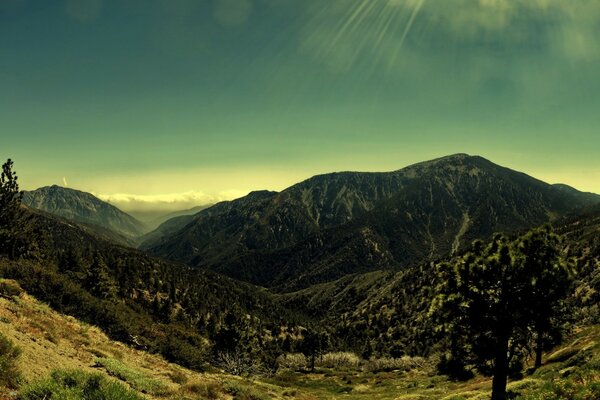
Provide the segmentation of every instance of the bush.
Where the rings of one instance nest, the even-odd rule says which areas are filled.
[[[400,358],[387,358],[371,359],[366,363],[365,368],[368,372],[377,372],[404,371],[408,371],[414,369],[423,369],[426,365],[426,360],[421,357],[414,357],[404,356]]]
[[[253,358],[248,355],[237,352],[218,352],[216,359],[215,364],[226,372],[233,375],[244,376],[260,374],[265,371],[264,370],[263,366],[258,359]]]
[[[360,364],[360,358],[356,354],[349,352],[334,352],[330,353],[327,353],[317,360],[317,365],[320,367],[340,369],[341,368],[357,368]]]
[[[305,355],[300,353],[289,353],[281,355],[277,359],[277,364],[279,367],[279,369],[287,369],[297,371],[306,368],[307,364],[307,359]]]
[[[225,391],[233,396],[234,399],[255,400],[267,400],[271,399],[271,397],[253,387],[247,386],[241,383],[235,382],[225,382],[224,389]]]
[[[0,386],[4,386],[10,388],[15,388],[20,384],[21,376],[17,366],[17,361],[21,353],[21,350],[13,344],[10,340],[0,333]]]
[[[142,396],[128,389],[121,384],[117,382],[110,381],[100,374],[91,374],[80,371],[69,371],[55,370],[49,379],[30,385],[22,389],[19,395],[19,400],[143,400]]]
[[[0,296],[6,297],[8,298],[20,296],[24,291],[16,281],[7,279],[0,279]]]

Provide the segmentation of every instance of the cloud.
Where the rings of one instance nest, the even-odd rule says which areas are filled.
[[[244,196],[247,192],[235,190],[229,190],[213,194],[209,194],[199,191],[189,191],[180,193],[176,193],[145,195],[120,193],[114,194],[96,194],[98,198],[115,205],[120,208],[127,211],[153,211],[158,210],[171,211],[187,209],[192,207],[213,204],[221,201],[230,200]]]

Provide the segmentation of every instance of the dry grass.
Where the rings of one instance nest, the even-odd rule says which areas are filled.
[[[90,373],[99,373],[111,379],[125,382],[130,387],[150,382],[149,387],[143,387],[147,398],[203,399],[201,398],[229,399],[233,397],[224,389],[224,384],[236,378],[223,374],[197,373],[167,362],[162,357],[137,350],[109,339],[100,329],[56,312],[20,290],[17,296],[0,296],[0,331],[17,346],[22,350],[18,365],[25,383],[33,383],[50,376],[51,372],[57,369],[68,370],[79,370]],[[105,368],[98,368],[97,359],[110,359],[111,373]],[[190,388],[202,388],[200,395]],[[278,394],[273,391],[272,398],[279,398]],[[133,378],[135,382],[127,382],[127,378]],[[116,372],[127,372],[118,377]],[[0,389],[0,400],[4,397]]]

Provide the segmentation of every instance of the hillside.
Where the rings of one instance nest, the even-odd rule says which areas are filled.
[[[69,220],[78,223],[100,227],[102,229],[111,231],[129,238],[135,238],[146,232],[147,228],[144,224],[128,214],[88,193],[68,188],[60,187],[56,185],[37,189],[33,191],[26,191],[23,195],[23,203],[28,206]]]
[[[234,330],[250,335],[267,330],[278,331],[283,320],[292,330],[299,319],[294,313],[276,303],[270,294],[263,289],[207,271],[199,271],[186,266],[166,261],[97,237],[79,226],[46,214],[35,213],[28,216],[31,233],[28,240],[35,240],[34,252],[30,254],[31,259],[13,261],[0,258],[0,277],[14,279],[31,294],[46,302],[62,313],[76,317],[88,323],[100,325],[112,339],[142,346],[150,351],[160,353],[170,360],[200,370],[211,361],[213,344],[225,331]]]
[[[417,164],[391,173],[340,173],[317,176],[278,193],[258,192],[236,201],[219,204],[199,213],[179,231],[157,241],[147,240],[142,248],[160,256],[216,271],[238,279],[285,291],[296,290],[315,284],[334,280],[348,274],[384,269],[395,269],[444,256],[457,251],[476,238],[487,238],[494,232],[513,232],[537,226],[599,201],[599,196],[547,184],[526,175],[494,164],[480,157],[461,154]]]
[[[57,376],[56,369],[99,375],[136,393],[142,398],[157,399],[283,399],[288,398],[308,400],[345,398],[350,399],[381,399],[482,400],[489,399],[490,380],[480,376],[465,382],[453,382],[432,372],[428,360],[412,361],[406,358],[390,369],[379,370],[378,364],[364,360],[355,363],[346,361],[334,367],[328,361],[333,355],[325,355],[314,373],[303,372],[292,366],[282,366],[274,375],[267,377],[242,378],[217,371],[198,373],[168,362],[159,356],[136,349],[110,339],[98,328],[58,313],[25,292],[14,281],[0,280],[0,333],[22,351],[16,366],[23,377],[20,393],[27,393],[46,384],[51,374]],[[518,400],[561,398],[595,400],[600,393],[597,383],[600,377],[600,328],[596,326],[577,330],[565,345],[560,346],[545,354],[545,364],[532,374],[509,382],[509,391]],[[18,390],[0,387],[0,398],[10,400],[17,398]]]
[[[112,380],[121,382],[146,398],[156,399],[163,398],[194,399],[209,398],[211,393],[218,394],[219,398],[230,398],[231,391],[244,389],[251,393],[259,393],[270,398],[281,398],[281,395],[271,389],[270,385],[245,382],[241,378],[221,373],[198,373],[168,362],[160,356],[139,350],[122,343],[112,340],[100,329],[71,317],[60,314],[23,291],[15,281],[0,280],[0,333],[21,349],[22,353],[17,364],[25,383],[34,383],[49,377],[52,371],[57,369],[82,371],[88,373],[99,373]],[[0,398],[12,391],[0,388]]]

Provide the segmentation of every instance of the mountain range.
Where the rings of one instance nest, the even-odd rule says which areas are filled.
[[[600,202],[600,195],[582,192],[563,184],[551,185],[524,174],[495,164],[481,157],[457,154],[412,165],[396,171],[379,173],[343,172],[315,176],[279,192],[257,191],[239,199],[219,203],[210,207],[179,212],[151,232],[138,220],[90,194],[56,186],[41,188],[24,194],[23,200],[26,205],[82,224],[130,238],[126,245],[138,243],[141,250],[163,258],[223,274],[236,279],[283,292],[291,292],[358,273],[384,270],[397,271],[407,267],[455,253],[475,239],[486,239],[496,232],[518,232],[556,219]]]
[[[316,176],[280,192],[259,191],[233,201],[220,203],[200,212],[177,231],[157,239],[145,240],[142,249],[163,257],[198,267],[210,269],[238,279],[285,291],[300,289],[315,284],[337,279],[347,274],[384,269],[397,269],[455,252],[476,238],[486,239],[495,232],[514,232],[543,224],[580,208],[599,202],[600,196],[578,191],[565,185],[550,185],[527,175],[497,165],[481,157],[459,154],[413,165],[393,172],[381,173],[344,172]]]
[[[486,239],[498,231],[512,236],[549,222],[562,237],[558,250],[578,267],[571,297],[573,320],[583,324],[597,324],[600,287],[600,196],[578,191],[565,185],[551,185],[478,157],[459,154],[409,166],[397,171],[382,173],[345,172],[316,176],[280,192],[257,191],[237,200],[219,203],[190,216],[177,216],[149,234],[128,232],[130,240],[144,241],[140,248],[119,239],[106,214],[129,220],[126,215],[88,194],[64,188],[45,188],[25,194],[27,209],[19,220],[15,244],[22,259],[0,258],[0,278],[15,280],[21,288],[59,312],[100,327],[110,338],[148,352],[159,353],[169,361],[197,370],[223,366],[223,355],[240,354],[262,368],[277,366],[280,354],[304,352],[316,336],[322,351],[351,351],[366,360],[379,357],[402,360],[404,356],[427,357],[435,353],[440,339],[429,312],[443,276],[439,267],[462,256],[472,239]]]

